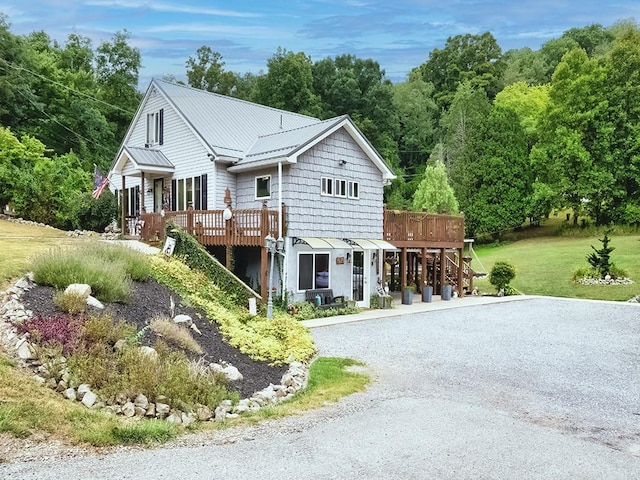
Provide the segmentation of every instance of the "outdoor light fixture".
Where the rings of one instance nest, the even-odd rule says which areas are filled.
[[[339,165],[341,166],[345,166],[347,163],[347,161],[343,159],[339,160]]]
[[[346,261],[347,263],[351,263],[351,253],[348,252],[346,255]]]
[[[284,240],[281,236],[277,240],[269,233],[265,238],[265,247],[271,255],[268,286],[268,298],[266,319],[273,319],[273,274],[275,253],[283,254],[284,248]]]
[[[226,221],[230,220],[232,217],[232,211],[230,207],[228,205],[223,212],[223,219]]]

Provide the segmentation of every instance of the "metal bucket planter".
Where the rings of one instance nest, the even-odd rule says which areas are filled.
[[[402,304],[407,305],[411,305],[413,301],[413,297],[414,291],[410,288],[406,287],[403,289],[402,296]]]
[[[433,287],[431,286],[424,286],[422,292],[422,301],[428,303],[432,302]]]
[[[452,291],[452,286],[450,285],[444,285],[442,288],[442,292],[441,299],[447,301],[451,299]]]

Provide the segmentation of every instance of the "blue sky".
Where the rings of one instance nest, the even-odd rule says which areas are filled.
[[[640,2],[636,0],[582,0],[578,2],[562,0],[313,0],[299,2],[275,0],[237,0],[233,2],[194,0],[0,0],[0,12],[8,15],[13,34],[25,34],[41,29],[63,44],[70,32],[90,37],[96,47],[103,41],[109,41],[115,32],[127,29],[132,35],[130,43],[141,50],[143,65],[141,72],[142,89],[150,78],[170,74],[184,79],[186,61],[203,44],[222,54],[226,69],[241,73],[266,70],[266,63],[279,46],[295,52],[304,51],[313,61],[346,53],[377,60],[392,81],[402,81],[411,69],[427,60],[431,50],[443,47],[448,36],[491,31],[503,50],[528,46],[535,50],[547,40],[561,35],[565,29],[598,23],[608,27],[621,19],[640,18]]]

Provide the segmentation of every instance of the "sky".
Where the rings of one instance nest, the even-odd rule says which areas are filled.
[[[513,48],[529,47],[536,51],[547,40],[559,37],[566,29],[599,23],[607,27],[623,19],[640,20],[640,2],[636,0],[519,0],[310,0],[306,1],[250,0],[221,1],[187,0],[0,0],[0,12],[7,15],[13,35],[43,30],[62,45],[71,32],[91,38],[95,49],[102,42],[111,40],[116,32],[126,29],[131,35],[129,43],[141,50],[140,88],[144,89],[151,78],[172,75],[181,80],[185,79],[185,61],[205,44],[222,55],[226,69],[239,73],[266,71],[267,60],[281,47],[294,52],[304,52],[314,61],[343,54],[376,60],[393,82],[403,81],[411,69],[425,62],[434,48],[443,48],[449,36],[491,32],[504,52]]]

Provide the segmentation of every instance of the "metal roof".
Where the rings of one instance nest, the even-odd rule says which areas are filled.
[[[269,107],[222,95],[154,79],[153,83],[175,107],[188,123],[198,132],[214,151],[216,155],[240,158],[245,156],[245,152],[255,143],[257,137],[268,135],[320,123],[319,119]]]
[[[330,119],[310,125],[259,137],[247,152],[244,158],[236,164],[242,165],[267,159],[288,156],[301,146],[307,144],[323,134],[327,131],[346,118],[346,116]]]
[[[137,166],[152,167],[162,167],[173,168],[174,166],[161,151],[147,148],[144,148],[127,146],[125,148],[130,158],[134,161]]]

